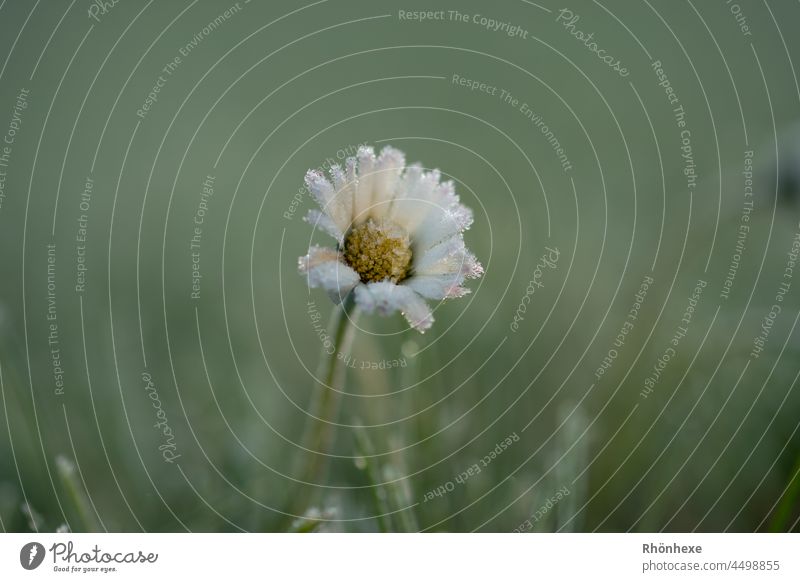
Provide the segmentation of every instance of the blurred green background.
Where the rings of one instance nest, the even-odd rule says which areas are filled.
[[[793,64],[800,56],[795,29],[800,5],[788,2],[574,2],[567,6],[523,1],[418,3],[329,1],[73,2],[8,0],[0,4],[0,131],[8,138],[0,212],[0,517],[3,530],[210,531],[312,529],[331,531],[712,531],[799,530],[800,453],[798,376],[800,280],[788,270],[800,215],[800,92]],[[298,448],[321,348],[312,313],[326,321],[334,307],[319,289],[309,292],[295,268],[315,236],[301,218],[313,204],[301,183],[306,170],[342,161],[358,144],[390,145],[452,179],[476,220],[465,239],[487,270],[467,298],[437,306],[435,327],[424,336],[408,329],[401,317],[364,317],[353,348],[330,473],[325,482],[306,486],[292,479],[308,453]],[[323,522],[290,525],[290,500],[314,492]],[[546,246],[560,250],[557,267],[545,269],[525,313],[517,312]],[[687,328],[651,393],[644,386],[680,326]],[[707,282],[688,326],[681,322],[698,279]],[[636,320],[627,317],[646,276],[653,279]],[[627,76],[604,64],[594,49],[621,61]],[[752,195],[746,189],[746,152],[752,152]],[[395,362],[390,369],[360,369],[362,362]],[[633,323],[621,346],[613,344],[626,321]],[[597,371],[614,348],[613,362],[598,379]],[[431,19],[413,20],[409,13],[430,10]],[[752,352],[757,337],[767,338],[757,358]]]

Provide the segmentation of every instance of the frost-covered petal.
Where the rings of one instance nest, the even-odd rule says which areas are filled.
[[[334,193],[335,199],[341,209],[343,219],[346,219],[347,225],[345,225],[343,231],[347,229],[352,221],[353,217],[353,206],[355,191],[357,184],[357,180],[355,170],[355,161],[347,163],[343,170],[338,164],[331,167],[331,176],[333,183]]]
[[[423,253],[418,260],[414,270],[414,275],[402,284],[409,286],[425,298],[432,299],[442,299],[460,297],[468,293],[468,289],[462,287],[465,279],[479,277],[483,272],[483,268],[472,253],[467,250],[462,239],[458,237],[453,237],[436,245]]]
[[[361,146],[357,153],[358,179],[354,198],[353,209],[353,221],[356,223],[365,222],[369,217],[369,211],[372,204],[372,194],[374,179],[374,170],[376,162],[374,151],[371,147]]]
[[[411,293],[404,301],[401,311],[403,315],[411,326],[420,332],[424,333],[432,326],[434,319],[430,308],[421,296],[415,293]]]
[[[372,205],[369,211],[373,219],[380,220],[389,212],[390,203],[395,196],[399,176],[405,167],[405,156],[401,151],[387,145],[381,152],[375,164],[374,173],[372,180]]]
[[[449,180],[438,183],[431,193],[431,200],[444,209],[451,209],[456,206],[460,206],[460,200],[458,196],[455,192],[455,186],[453,180]]]
[[[459,284],[466,278],[477,278],[483,274],[483,268],[474,255],[466,249],[463,239],[459,237],[452,237],[422,252],[415,262],[414,271],[416,275],[437,275],[456,274],[461,277]]]
[[[432,200],[433,193],[439,182],[440,175],[437,169],[431,172],[424,172],[419,164],[413,164],[407,168],[398,185],[398,191],[389,213],[389,218],[406,229],[408,233],[413,233],[431,210],[436,206]]]
[[[341,261],[340,253],[333,249],[316,246],[312,246],[307,255],[299,258],[298,267],[301,274],[307,277],[308,284],[310,288],[322,287],[336,304],[341,302],[348,293],[360,283],[360,278],[354,270]]]
[[[475,255],[468,251],[464,255],[464,260],[461,266],[461,271],[465,278],[470,279],[476,279],[480,277],[484,274],[484,268]]]
[[[317,203],[322,211],[329,216],[342,232],[346,231],[350,223],[350,213],[342,202],[342,197],[337,196],[334,188],[330,181],[318,170],[309,170],[306,175],[305,180],[306,185],[312,197]]]
[[[351,196],[351,207],[355,209],[355,199],[358,186],[358,164],[356,158],[350,156],[345,162],[345,178],[348,185],[348,191]]]
[[[418,196],[414,200],[417,206],[411,205],[411,199],[408,199],[406,204],[400,204],[399,198],[396,212],[397,220],[406,228],[414,242],[417,252],[422,251],[442,241],[462,233],[470,227],[473,221],[472,211],[461,203],[456,193],[453,181],[440,182],[440,173],[435,170],[422,177],[420,184],[425,186],[417,189]]]
[[[452,274],[444,275],[417,275],[403,282],[402,285],[408,287],[426,299],[438,300],[461,297],[469,293],[471,291],[461,286],[463,278]]]
[[[449,273],[459,270],[465,254],[467,251],[463,239],[459,237],[452,237],[419,253],[415,258],[415,273],[434,275]]]
[[[400,308],[398,300],[398,296],[401,292],[396,292],[397,285],[388,281],[382,282],[370,283],[357,289],[356,294],[356,304],[366,312],[371,313],[376,312],[381,315],[389,315]]]
[[[316,229],[319,229],[325,232],[334,238],[337,242],[341,243],[344,238],[344,233],[328,214],[324,213],[320,210],[312,209],[307,214],[303,220],[311,225]]]
[[[416,252],[421,252],[439,243],[462,233],[471,226],[473,219],[471,210],[463,205],[458,204],[446,209],[434,206],[412,235],[413,244]]]
[[[395,284],[387,281],[358,286],[355,291],[357,305],[367,313],[377,312],[382,315],[389,315],[396,311],[401,311],[411,326],[422,332],[430,328],[434,320],[430,309],[424,299],[409,287]]]

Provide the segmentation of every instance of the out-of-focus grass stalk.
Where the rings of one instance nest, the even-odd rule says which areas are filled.
[[[321,519],[303,518],[299,518],[290,529],[288,533],[313,533],[324,523]]]
[[[306,516],[296,519],[288,529],[288,533],[312,533],[322,529],[326,522],[336,515],[335,513],[330,511],[325,512],[315,511],[310,511]]]
[[[56,459],[56,465],[58,474],[65,488],[85,531],[88,532],[99,532],[103,531],[93,511],[90,507],[90,502],[83,486],[78,480],[76,473],[76,467],[70,460],[63,456],[59,455]],[[69,528],[73,531],[76,528]]]
[[[776,510],[770,525],[770,531],[775,532],[786,532],[788,522],[800,496],[800,458],[798,458],[791,472],[792,477],[782,498]]]
[[[555,489],[559,490],[566,486],[571,493],[562,499],[554,509],[553,531],[572,532],[581,531],[582,525],[582,516],[578,509],[583,506],[585,491],[585,481],[572,482],[587,464],[589,454],[588,447],[591,437],[591,431],[584,432],[589,423],[582,409],[574,408],[570,402],[562,406],[558,415],[565,420],[556,451],[560,459],[554,470],[554,480]]]
[[[361,426],[355,426],[353,430],[356,442],[356,447],[360,456],[355,465],[364,471],[371,486],[370,488],[378,525],[381,532],[390,532],[394,530],[391,518],[391,508],[388,502],[386,488],[382,483],[382,477],[378,462],[375,457],[375,448],[365,429]],[[360,425],[359,420],[353,423]]]
[[[383,479],[389,492],[389,496],[397,525],[397,530],[406,533],[419,531],[419,524],[416,516],[411,497],[412,493],[408,480],[399,478],[398,470],[392,465],[385,465],[383,469]]]
[[[40,532],[44,527],[44,518],[27,502],[21,504],[20,509],[26,520],[28,526],[31,531]]]
[[[415,357],[419,351],[419,346],[414,340],[408,340],[403,343],[401,350],[402,356],[407,360],[407,366],[401,369],[401,381],[403,389],[401,404],[405,415],[411,415],[414,409],[413,402],[413,392],[417,391],[417,384],[421,378],[419,360]],[[421,434],[420,420],[419,415],[414,415],[413,418],[403,423],[403,430],[404,438],[408,443],[418,439]],[[409,388],[412,386],[416,388]]]
[[[398,473],[408,475],[408,465],[406,461],[406,448],[410,443],[418,441],[423,434],[420,423],[420,415],[415,413],[413,394],[421,378],[420,360],[416,357],[420,349],[418,344],[413,340],[406,340],[401,347],[402,355],[408,363],[401,373],[401,380],[404,391],[402,395],[402,409],[405,416],[412,417],[402,423],[401,428],[391,443],[391,449],[398,451],[395,455],[397,468],[391,464],[384,467],[384,480],[388,482],[389,491],[395,510],[402,510],[396,513],[399,530],[405,532],[418,532],[420,528],[412,500],[414,492],[409,479],[397,480]]]
[[[347,354],[351,349],[355,326],[350,324],[356,322],[358,314],[354,296],[352,291],[335,310],[328,328],[335,348],[330,355],[323,346],[317,377],[319,381],[315,386],[311,401],[309,417],[301,441],[301,446],[307,450],[299,455],[301,467],[295,473],[299,480],[311,484],[319,483],[325,480],[329,464],[327,455],[332,449],[335,438],[335,429],[342,398],[346,368],[338,354]],[[306,493],[297,495],[290,505],[290,512],[299,517],[313,504],[316,493],[310,484],[300,490]]]

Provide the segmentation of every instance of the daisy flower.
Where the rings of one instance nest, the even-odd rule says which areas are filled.
[[[400,311],[412,327],[422,332],[430,328],[434,319],[427,300],[438,301],[462,296],[470,292],[463,285],[466,279],[480,277],[484,271],[475,256],[466,249],[462,234],[473,222],[472,210],[460,203],[452,181],[442,181],[439,170],[425,171],[418,163],[406,167],[404,153],[387,145],[376,158],[372,148],[362,146],[355,157],[347,159],[344,168],[336,165],[331,168],[329,178],[319,171],[311,169],[304,178],[309,191],[321,209],[310,210],[305,220],[333,237],[336,242],[335,248],[312,246],[307,255],[299,258],[299,269],[311,288],[322,287],[336,304],[350,298],[364,312],[385,315]]]

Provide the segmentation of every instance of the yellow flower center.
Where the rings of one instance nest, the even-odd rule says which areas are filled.
[[[389,280],[396,283],[404,279],[408,274],[412,255],[408,236],[403,229],[392,223],[386,222],[378,224],[371,219],[366,222],[352,229],[346,237],[344,243],[344,258],[347,264],[359,274],[361,281],[365,283]]]

